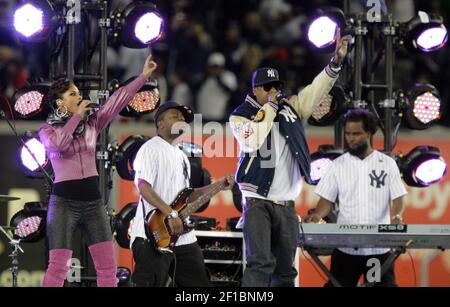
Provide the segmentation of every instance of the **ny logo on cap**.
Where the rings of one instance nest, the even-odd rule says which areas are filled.
[[[269,69],[267,72],[269,78],[270,77],[275,78],[275,71],[273,69]]]

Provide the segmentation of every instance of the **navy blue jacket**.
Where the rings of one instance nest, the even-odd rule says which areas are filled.
[[[268,162],[262,167],[261,162],[270,160],[275,149],[272,143],[274,140],[270,131],[264,144],[260,149],[253,153],[247,153],[241,152],[237,171],[236,180],[239,184],[241,189],[257,193],[265,197],[268,195],[273,179],[275,171],[275,167],[267,167]],[[274,121],[278,122],[281,135],[285,138],[288,145],[297,162],[302,175],[309,183],[310,177],[310,165],[311,159],[303,125],[299,116],[293,108],[288,103],[282,103],[279,107]],[[246,101],[233,111],[232,115],[243,117],[252,120],[261,109],[252,103],[247,96]],[[284,116],[282,113],[290,114],[292,116]]]

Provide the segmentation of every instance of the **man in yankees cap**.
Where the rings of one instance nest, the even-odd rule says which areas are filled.
[[[300,193],[302,184],[302,177],[310,181],[310,157],[302,120],[308,118],[323,96],[329,93],[337,79],[344,59],[347,53],[347,47],[350,36],[341,37],[338,30],[335,54],[331,61],[312,83],[295,95],[287,99],[280,99],[280,92],[283,84],[276,68],[260,68],[254,71],[252,81],[252,93],[248,94],[244,102],[233,111],[230,117],[230,124],[234,135],[240,145],[240,157],[235,179],[243,195],[243,230],[246,247],[247,264],[242,281],[242,286],[254,287],[277,286],[293,286],[297,271],[293,265],[298,241],[298,221],[294,201]]]

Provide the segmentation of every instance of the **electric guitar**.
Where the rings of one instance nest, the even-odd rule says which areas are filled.
[[[193,230],[193,225],[186,222],[186,219],[206,203],[216,194],[224,189],[228,186],[228,182],[224,179],[223,181],[212,184],[209,190],[192,202],[188,203],[188,200],[194,189],[190,188],[186,188],[180,192],[170,206],[174,210],[178,211],[178,217],[183,221],[183,233]],[[145,218],[145,227],[146,235],[159,251],[164,252],[171,252],[171,249],[175,244],[181,234],[177,235],[171,234],[168,219],[162,212],[155,208],[154,210],[150,211]]]

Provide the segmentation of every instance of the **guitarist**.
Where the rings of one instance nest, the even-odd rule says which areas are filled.
[[[134,161],[135,183],[141,196],[132,231],[131,244],[135,266],[132,281],[135,286],[165,286],[172,267],[174,271],[172,277],[178,287],[203,287],[210,286],[205,267],[203,255],[193,231],[183,234],[183,222],[178,216],[178,212],[169,206],[183,189],[189,187],[190,167],[189,160],[182,150],[174,144],[175,139],[183,133],[183,127],[193,121],[193,111],[188,107],[172,101],[160,105],[155,115],[157,135],[145,143],[138,152]],[[145,231],[145,217],[150,211],[156,209],[163,213],[168,218],[169,231],[174,235],[180,235],[173,249],[173,253],[159,251],[151,240],[147,238]],[[208,191],[216,183],[209,186],[197,189],[190,195],[188,201],[192,201]],[[230,175],[219,182],[227,181],[227,190],[233,185],[233,177]]]

